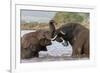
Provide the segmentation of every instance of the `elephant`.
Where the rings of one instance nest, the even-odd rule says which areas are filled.
[[[89,29],[84,27],[84,26],[78,23],[67,23],[63,25],[57,29],[55,29],[55,24],[56,24],[55,20],[50,20],[49,24],[50,28],[50,29],[52,36],[51,35],[52,40],[55,40],[59,42],[62,42],[63,40],[66,41],[67,44],[69,42],[71,44],[72,48],[72,57],[76,58],[85,57],[89,58],[90,54],[89,43]]]
[[[30,58],[39,57],[39,52],[42,51],[47,51],[46,45],[47,46],[53,44],[51,43],[51,39],[50,35],[51,35],[49,31],[45,30],[36,30],[35,32],[31,32],[23,35],[21,38],[21,59],[29,59]]]

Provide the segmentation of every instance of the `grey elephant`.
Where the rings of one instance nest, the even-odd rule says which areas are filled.
[[[42,51],[47,51],[47,50],[46,46],[49,45],[53,44],[51,42],[51,36],[50,38],[51,35],[49,31],[45,30],[36,30],[38,31],[28,33],[22,36],[24,37],[21,37],[21,59],[25,59],[30,58],[39,57],[39,52]]]
[[[56,22],[53,20],[51,20],[49,24],[51,33],[52,35],[50,36],[54,39],[52,40],[55,40],[59,42],[63,42],[61,41],[65,40],[67,44],[68,40],[71,45],[73,49],[72,53],[72,57],[88,57],[89,59],[90,51],[89,42],[90,44],[89,39],[89,29],[86,28],[82,25],[78,23],[68,23],[61,26],[60,28],[56,29],[55,30],[55,26]]]

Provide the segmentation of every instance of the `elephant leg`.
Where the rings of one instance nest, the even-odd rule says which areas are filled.
[[[32,52],[32,57],[34,58],[35,57],[39,57],[39,53],[37,52]]]
[[[21,50],[21,59],[27,59],[32,57],[31,54],[31,50],[27,49],[29,48],[24,48],[22,49]]]
[[[85,43],[86,39],[86,36],[84,36],[84,31],[83,31],[79,33],[75,36],[74,35],[73,42],[72,48],[73,48],[72,56],[81,57],[82,55],[82,51],[84,50],[83,47]]]
[[[81,58],[89,58],[89,55],[87,54],[82,54]]]
[[[46,46],[41,46],[40,52],[41,51],[47,51],[47,50]]]
[[[73,44],[72,46],[73,50],[72,53],[72,57],[81,57],[82,54],[81,53],[82,49],[83,41],[79,39],[76,39]]]
[[[39,57],[39,53],[37,52],[35,52],[34,56],[37,57]]]
[[[82,50],[84,51],[82,51],[83,53],[83,57],[85,57],[89,58],[90,56],[89,43],[87,39],[86,42],[85,41],[84,46]]]
[[[77,47],[73,47],[72,57],[75,57],[73,58],[77,57],[81,57],[81,50],[80,46],[75,46]]]

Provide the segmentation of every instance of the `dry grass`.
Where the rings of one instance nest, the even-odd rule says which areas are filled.
[[[38,25],[30,24],[21,24],[21,30],[31,30],[44,29],[49,29],[49,24],[36,24]],[[89,29],[90,26],[89,23],[82,22],[81,24],[87,28]],[[56,28],[58,28],[64,24],[60,25],[62,24],[58,25],[56,25]]]

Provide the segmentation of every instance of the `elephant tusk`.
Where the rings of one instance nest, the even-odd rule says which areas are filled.
[[[55,37],[50,40],[53,41],[57,38],[58,35],[55,36]]]
[[[59,32],[64,35],[66,34],[62,31]]]

